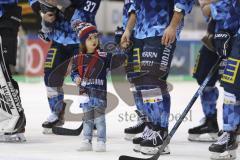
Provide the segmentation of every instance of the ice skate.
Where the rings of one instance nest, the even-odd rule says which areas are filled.
[[[151,129],[150,128],[147,124],[145,127],[145,128],[140,137],[136,137],[132,140],[134,145],[134,149],[132,149],[136,152],[140,152],[141,150],[140,143],[144,140],[145,140],[151,136],[152,136],[153,133],[154,135],[154,131]]]
[[[136,125],[125,129],[124,131],[125,135],[125,139],[127,140],[131,140],[138,134],[143,132],[146,125],[145,122],[146,124],[146,116],[142,114],[138,111],[136,111],[137,114],[139,118],[137,123]]]
[[[238,145],[236,141],[236,133],[232,132],[223,132],[223,134],[219,137],[218,141],[214,143],[209,147],[209,151],[212,153],[211,158],[211,159],[216,160],[231,160],[236,159],[236,151],[238,147]]]
[[[18,131],[7,133],[0,133],[0,142],[6,142],[19,143],[26,142],[26,139],[24,135],[26,123],[26,118],[24,112],[20,112],[19,115],[20,113],[20,118],[19,118],[17,123],[15,127],[17,130]]]
[[[64,124],[64,120],[60,118],[61,117],[54,113],[51,113],[46,121],[42,124],[43,130],[43,134],[52,134],[52,128],[55,126],[62,126]]]
[[[61,112],[58,114],[53,112],[51,113],[50,114],[47,119],[42,125],[43,129],[43,134],[52,134],[52,128],[55,126],[62,126],[64,123],[64,116],[66,103],[64,101],[63,106],[63,108]]]
[[[24,128],[22,129],[21,130],[14,133],[4,133],[0,134],[0,142],[6,142],[15,143],[19,143],[26,142],[26,139],[24,135],[25,130]]]
[[[204,118],[203,123],[200,125],[196,127],[192,128],[188,130],[189,135],[188,140],[191,141],[208,142],[213,142],[217,141],[219,129],[216,116],[213,117],[215,118]]]
[[[141,150],[139,151],[143,154],[148,155],[154,155],[156,154],[163,143],[163,137],[166,137],[167,135],[167,131],[163,129],[158,130],[153,131],[154,133],[149,137],[145,140],[143,140],[140,144]],[[168,145],[161,154],[163,155],[168,154],[170,154],[170,151]]]
[[[237,141],[236,139],[237,143],[240,143],[240,128],[239,125],[236,131]],[[218,137],[220,137],[224,132],[225,131],[221,130],[218,132]]]

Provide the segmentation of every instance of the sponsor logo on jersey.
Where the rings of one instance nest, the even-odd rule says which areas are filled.
[[[222,81],[227,83],[234,84],[236,79],[237,74],[239,69],[240,64],[240,60],[239,59],[229,58],[228,57],[227,65],[225,69],[221,79]]]
[[[141,61],[141,66],[145,66],[149,67],[153,66],[153,63],[155,62],[151,61]]]
[[[170,62],[169,61],[170,56],[172,47],[172,45],[168,45],[170,46],[165,47],[163,52],[162,55],[161,61],[160,64],[160,70],[165,71],[169,70],[168,69],[168,66]]]
[[[215,34],[215,38],[227,38],[229,36],[226,34]]]
[[[92,85],[90,84],[102,86],[104,85],[104,80],[102,79],[89,79],[87,83],[86,81],[86,85]]]
[[[143,52],[142,55],[142,57],[153,58],[157,58],[158,53],[154,52]]]

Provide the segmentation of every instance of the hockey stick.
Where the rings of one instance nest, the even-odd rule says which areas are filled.
[[[52,128],[52,132],[57,135],[64,135],[73,136],[77,136],[81,134],[83,127],[83,123],[82,123],[79,128],[75,129],[70,129],[61,127],[55,126]]]
[[[140,158],[128,156],[123,155],[119,157],[119,160],[157,160],[160,156],[163,151],[164,151],[165,147],[169,144],[171,139],[177,130],[178,128],[181,124],[191,108],[197,99],[202,93],[207,84],[218,69],[220,62],[221,64],[222,58],[221,56],[216,63],[212,68],[205,79],[201,86],[198,89],[185,109],[178,120],[173,127],[168,135],[164,140],[163,143],[156,154],[149,158]]]

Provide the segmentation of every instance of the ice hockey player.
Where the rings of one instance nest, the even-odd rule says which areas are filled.
[[[216,82],[220,79],[220,73],[224,66],[219,68],[219,72],[216,72],[204,90],[201,96],[201,102],[203,111],[205,116],[202,121],[202,124],[196,127],[192,128],[188,130],[189,135],[188,139],[191,141],[213,142],[217,140],[218,136],[219,128],[217,118],[217,111],[216,107],[217,103],[217,100],[219,96],[219,89],[215,86]],[[204,80],[211,69],[217,61],[219,57],[215,50],[213,46],[213,39],[214,33],[221,29],[225,20],[227,13],[223,12],[218,12],[218,19],[216,20],[208,17],[208,24],[207,35],[203,39],[204,44],[200,50],[200,54],[197,59],[196,62],[193,75],[196,80],[200,86]],[[199,0],[200,6],[203,9],[205,5],[209,5],[213,2],[210,0]],[[218,5],[219,9],[227,7],[224,5]],[[212,6],[217,4],[222,3],[221,0],[216,3],[213,3]],[[222,64],[225,65],[223,60]]]
[[[141,99],[139,102],[143,109],[144,113],[152,124],[149,126],[147,125],[141,137],[133,139],[133,143],[137,146],[134,150],[145,154],[156,154],[159,148],[162,144],[165,137],[168,133],[168,124],[170,108],[170,98],[166,81],[168,76],[171,62],[176,45],[176,41],[183,26],[183,17],[190,12],[194,1],[188,0],[164,1],[166,0],[151,0],[147,1],[141,0],[136,0],[133,5],[135,12],[131,12],[126,29],[122,37],[121,42],[129,42],[134,27],[135,27],[133,53],[134,59],[134,77],[131,77],[131,81],[135,86],[135,94],[138,94]],[[166,147],[164,154],[170,153]]]
[[[19,92],[19,88],[18,84],[12,77],[9,65],[16,65],[17,40],[18,31],[21,23],[22,17],[21,13],[22,11],[21,7],[18,6],[18,0],[0,0],[0,60],[0,73],[1,77],[0,82],[0,97],[1,102],[0,109],[0,142],[25,142],[26,140],[24,135],[26,122],[24,111],[21,102]]]
[[[76,21],[81,21],[90,23],[95,24],[95,16],[100,5],[101,0],[90,0],[92,1],[84,0],[80,1],[76,0],[67,0],[62,3],[64,1],[52,0],[44,0],[49,4],[59,9],[58,12],[53,12],[51,11],[42,13],[42,19],[49,24],[53,23],[51,32],[49,32],[47,37],[52,41],[51,47],[50,47],[45,61],[44,68],[44,79],[47,91],[48,100],[51,112],[46,121],[41,125],[44,129],[43,133],[52,133],[52,127],[55,125],[62,125],[64,121],[63,117],[65,108],[63,88],[62,88],[67,68],[71,58],[73,55],[78,54],[79,48],[79,40],[75,32],[72,27]],[[35,12],[39,13],[41,9],[38,1],[34,0],[30,0],[30,4]],[[62,8],[66,8],[63,11]]]
[[[237,132],[238,126],[240,122],[240,96],[239,71],[239,63],[240,58],[239,53],[239,48],[240,46],[238,41],[239,35],[235,36],[237,32],[235,28],[239,28],[239,14],[240,8],[239,1],[232,0],[232,1],[225,0],[221,1],[215,2],[208,5],[204,6],[203,10],[205,15],[210,16],[217,20],[219,18],[217,12],[226,12],[227,16],[223,24],[223,28],[221,28],[215,33],[214,38],[214,45],[219,56],[223,57],[227,57],[227,63],[221,78],[221,84],[224,88],[223,118],[223,132],[216,142],[212,144],[209,148],[209,150],[212,154],[211,159],[224,159],[228,160],[236,158],[236,151],[238,147],[237,140]],[[224,9],[219,10],[220,5],[225,5]]]
[[[133,95],[136,103],[137,109],[135,111],[138,117],[136,125],[127,128],[126,127],[124,131],[126,140],[131,140],[138,134],[142,133],[145,127],[147,118],[146,117],[142,111],[141,107],[138,102],[139,99],[140,101],[140,98],[138,98],[137,94],[135,94]],[[121,38],[124,32],[128,21],[129,15],[132,11],[134,8],[130,6],[133,4],[133,0],[124,0],[123,14],[122,19],[122,23],[123,27],[118,27],[116,31],[115,32],[115,42],[118,44],[122,43],[121,42]],[[125,64],[126,66],[127,77],[132,76],[127,72],[131,72],[133,63],[132,49],[132,45],[130,46],[127,47],[129,48],[125,51],[128,56],[127,64]],[[131,37],[131,43],[132,43],[134,36],[133,37],[134,32],[134,30]]]

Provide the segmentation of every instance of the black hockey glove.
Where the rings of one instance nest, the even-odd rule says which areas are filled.
[[[40,9],[43,14],[46,14],[47,12],[51,12],[56,16],[58,13],[58,9],[57,8],[46,3],[40,3]],[[44,25],[46,26],[43,26],[49,28],[53,27],[54,23],[51,23],[44,21]]]
[[[227,57],[229,53],[231,50],[231,36],[228,32],[224,31],[220,31],[216,33],[215,32],[214,39],[214,46],[216,51],[219,56],[222,56]]]
[[[214,34],[216,25],[216,21],[211,18],[210,19],[208,22],[207,32],[210,34]]]
[[[40,3],[40,8],[41,12],[45,14],[45,13],[50,12],[54,12],[52,13],[57,14],[58,10],[56,7],[49,5],[45,3]]]
[[[124,31],[123,27],[120,27],[118,26],[115,32],[115,43],[120,44],[122,35],[123,35]]]
[[[46,34],[41,31],[38,32],[38,37],[45,42],[50,42],[50,40],[47,36]]]

